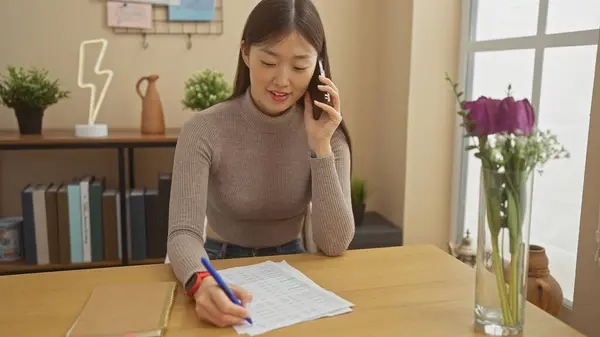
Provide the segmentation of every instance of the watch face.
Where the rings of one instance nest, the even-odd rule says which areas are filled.
[[[197,278],[197,274],[194,273],[186,283],[185,286],[185,290],[188,291],[190,290],[195,283]]]

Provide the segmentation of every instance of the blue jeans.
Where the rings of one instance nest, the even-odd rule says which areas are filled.
[[[238,258],[261,256],[283,255],[290,254],[297,254],[304,253],[305,251],[299,239],[289,242],[279,246],[260,248],[250,248],[217,241],[210,239],[206,239],[204,247],[208,255],[211,260],[219,259]]]

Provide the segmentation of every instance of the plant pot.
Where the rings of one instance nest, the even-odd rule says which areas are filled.
[[[26,135],[37,134],[41,134],[43,117],[45,108],[41,107],[27,107],[25,108],[15,108],[15,113],[17,120],[20,134]]]
[[[363,223],[366,206],[365,204],[360,204],[358,205],[353,205],[352,208],[354,218],[355,226],[361,226]]]

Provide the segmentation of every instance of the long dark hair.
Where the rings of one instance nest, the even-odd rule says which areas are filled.
[[[279,38],[295,30],[299,33],[312,45],[323,60],[323,66],[328,78],[332,79],[329,62],[324,28],[319,14],[313,3],[309,0],[262,0],[254,8],[247,19],[242,36],[247,51],[254,44],[260,44],[271,40],[275,41]],[[244,61],[241,47],[240,49],[238,62],[231,99],[244,95],[250,85],[250,77],[249,70]],[[343,119],[339,126],[347,140],[351,154],[352,150],[350,136]],[[303,97],[296,103],[304,106]]]

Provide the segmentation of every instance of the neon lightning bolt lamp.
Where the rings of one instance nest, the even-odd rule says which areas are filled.
[[[100,65],[104,56],[108,43],[107,39],[95,39],[83,41],[80,45],[79,56],[78,85],[81,88],[90,88],[91,92],[87,124],[81,124],[75,125],[75,134],[79,137],[103,137],[108,135],[108,126],[105,124],[96,124],[95,122],[107,90],[112,80],[114,73],[110,70],[101,70]],[[85,48],[87,44],[102,43],[102,48],[100,52],[94,68],[95,75],[108,75],[106,81],[98,99],[96,101],[96,86],[91,83],[83,83],[83,67],[85,56]]]

